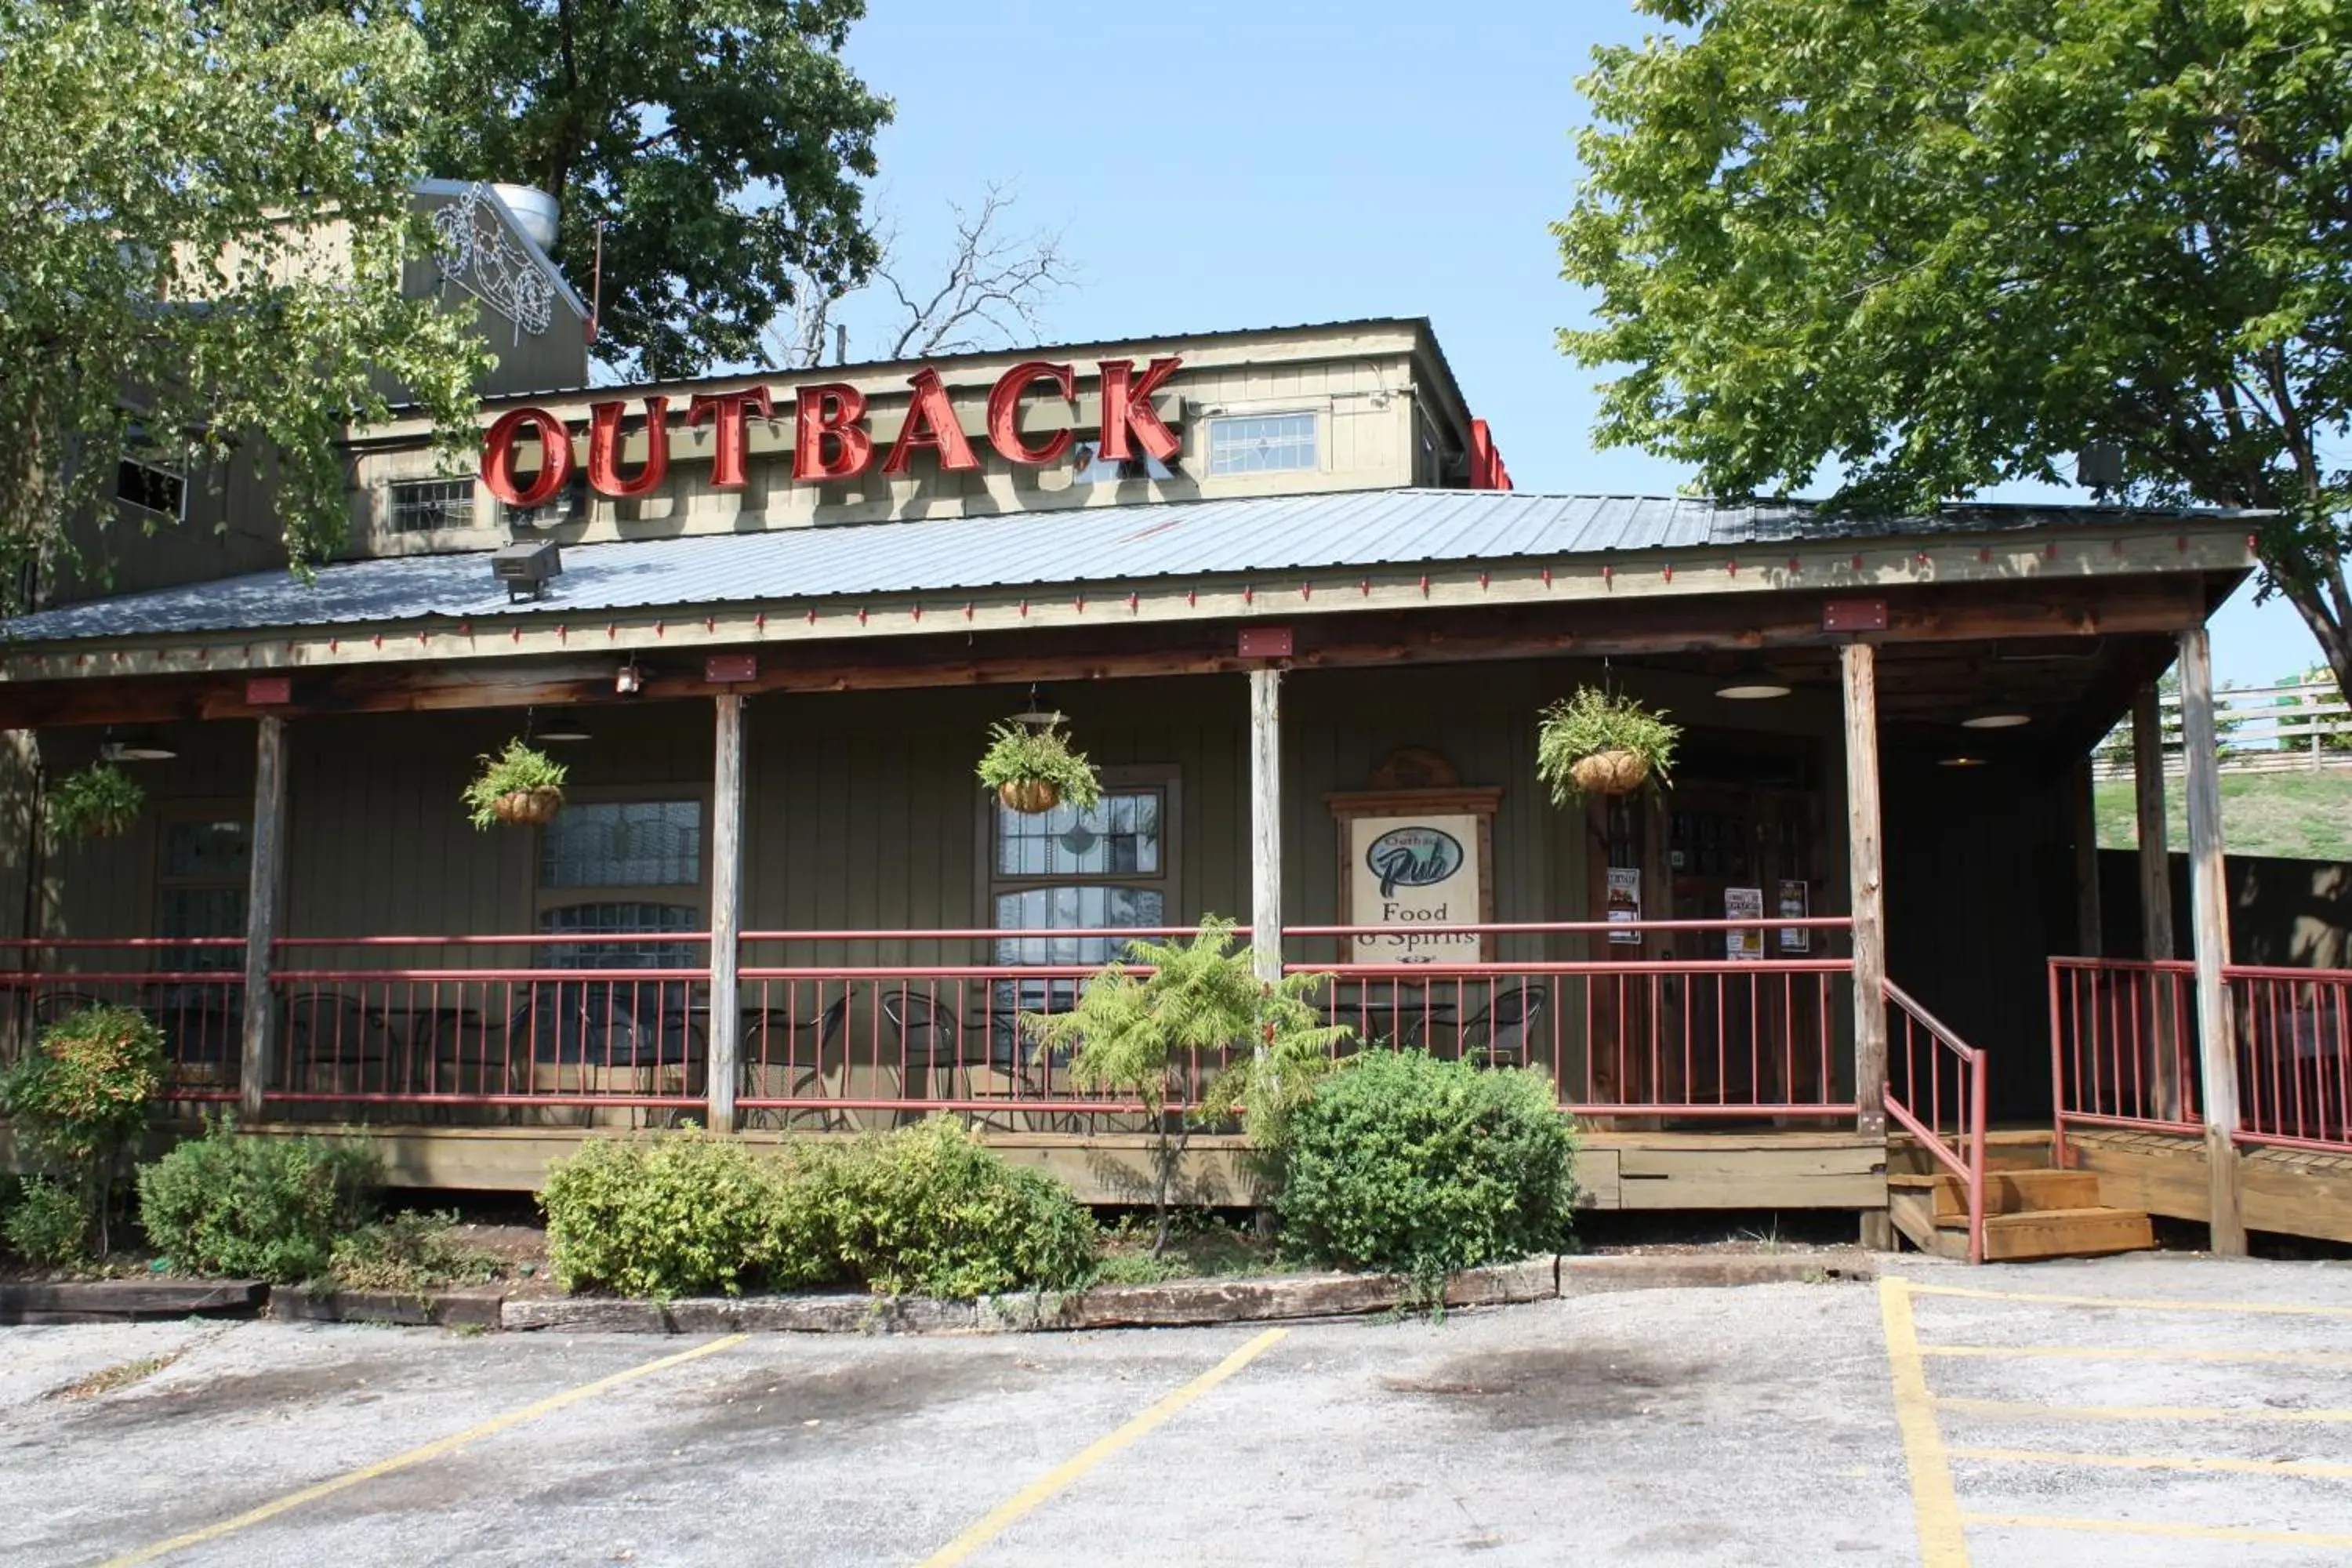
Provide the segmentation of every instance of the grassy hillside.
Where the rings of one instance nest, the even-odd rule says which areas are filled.
[[[2352,768],[2334,768],[2324,771],[2222,774],[2223,840],[2229,853],[2352,861]],[[2128,779],[2098,783],[2095,787],[2098,841],[2102,847],[2125,848],[2137,845],[2132,783]],[[2167,785],[2167,845],[2177,852],[2187,847],[2183,779],[2171,777]]]

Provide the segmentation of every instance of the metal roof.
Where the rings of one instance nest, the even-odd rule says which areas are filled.
[[[1353,569],[1851,538],[1880,538],[2168,521],[2219,521],[2238,515],[2221,511],[1967,504],[1902,517],[1828,514],[1808,501],[1722,502],[1689,498],[1584,496],[1449,489],[1390,489],[1111,506],[567,546],[546,599],[509,605],[484,552],[381,559],[324,566],[310,584],[277,571],[98,600],[16,617],[1,628],[11,641],[41,642],[407,621],[439,616],[475,619],[880,594],[917,594],[1338,568]]]

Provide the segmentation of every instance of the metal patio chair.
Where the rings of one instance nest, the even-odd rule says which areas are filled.
[[[1528,1065],[1529,1030],[1547,1006],[1549,993],[1542,985],[1521,985],[1496,992],[1487,1006],[1465,1020],[1459,1032],[1463,1058],[1482,1066],[1512,1068]]]
[[[745,1008],[741,1012],[742,1089],[747,1094],[765,1099],[772,1075],[789,1075],[784,1098],[800,1098],[813,1086],[822,1091],[820,1098],[844,1098],[844,1089],[827,1079],[825,1056],[845,1029],[850,999],[846,990],[812,1018],[793,1017],[789,1009]],[[813,1031],[816,1045],[808,1060],[771,1061],[768,1051],[772,1035],[781,1032],[787,1042],[787,1057],[797,1057],[791,1044]],[[805,1112],[765,1108],[746,1113],[746,1123],[765,1128],[789,1128],[793,1118]],[[824,1131],[837,1131],[848,1124],[846,1112],[836,1108],[814,1112]],[[844,1059],[842,1079],[845,1087],[847,1062]]]

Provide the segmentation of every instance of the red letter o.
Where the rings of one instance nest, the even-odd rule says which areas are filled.
[[[574,460],[569,429],[551,414],[536,406],[510,411],[497,421],[486,435],[482,469],[484,481],[496,498],[508,506],[524,510],[545,504],[561,493],[569,482]],[[537,432],[543,455],[536,476],[528,489],[519,488],[514,470],[515,445],[526,426]]]

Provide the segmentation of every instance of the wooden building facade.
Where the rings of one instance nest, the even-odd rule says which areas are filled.
[[[268,572],[61,604],[12,622],[1,655],[10,1047],[80,998],[131,1000],[165,1026],[181,1100],[240,1104],[247,1126],[362,1125],[419,1184],[523,1186],[591,1130],[693,1119],[761,1136],[849,1131],[950,1108],[1099,1197],[1117,1197],[1140,1131],[1121,1097],[1076,1094],[1017,1037],[1017,1013],[1058,1007],[1128,934],[1234,918],[1265,964],[1329,973],[1324,1005],[1361,1036],[1544,1068],[1590,1131],[1583,1179],[1593,1202],[1620,1206],[1887,1208],[1889,1123],[1982,1194],[1986,1121],[2047,1121],[2054,1110],[2045,966],[2097,928],[2084,759],[2135,694],[2185,649],[2252,564],[2247,517],[2105,508],[1955,507],[1916,517],[1829,517],[1804,504],[1520,494],[1424,321],[1380,321],[487,400],[483,475],[437,475],[415,427],[355,437],[352,556],[308,584]],[[1534,775],[1540,709],[1591,683],[1642,696],[1686,731],[1670,788],[1559,808]],[[1025,817],[984,795],[971,773],[992,720],[1053,709],[1105,773],[1103,805]],[[478,756],[520,734],[569,764],[567,805],[548,826],[476,831],[457,798]],[[61,841],[40,826],[44,784],[102,754],[131,757],[152,806],[122,837]],[[1360,891],[1371,836],[1435,832],[1454,846],[1446,898],[1402,904]],[[1231,1140],[1209,1135],[1195,1195],[1243,1201]],[[493,574],[492,552],[520,542],[550,578],[520,594]]]

